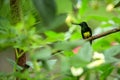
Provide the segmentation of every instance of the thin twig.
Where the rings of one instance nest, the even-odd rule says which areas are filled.
[[[92,41],[96,39],[100,38],[113,33],[118,32],[120,31],[120,28],[115,28],[113,29],[108,31],[100,34],[98,34],[87,39],[85,40],[89,41],[92,40]]]

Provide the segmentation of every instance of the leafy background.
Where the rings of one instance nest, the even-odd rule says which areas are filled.
[[[79,80],[77,79],[84,80],[119,80],[120,78],[119,73],[120,75],[120,64],[119,60],[120,56],[120,41],[119,32],[100,38],[94,41],[93,42],[92,46],[87,42],[82,39],[80,32],[80,27],[71,24],[71,22],[79,23],[85,20],[91,28],[94,35],[119,27],[120,23],[120,16],[119,14],[120,10],[119,6],[115,8],[114,7],[120,0],[22,0],[21,3],[22,13],[23,22],[17,23],[16,26],[11,25],[10,9],[8,0],[0,0],[0,52],[5,51],[9,48],[18,48],[22,49],[27,52],[29,58],[27,64],[30,65],[30,69],[27,70],[22,73],[18,71],[17,73],[15,70],[17,68],[21,71],[21,67],[16,65],[13,59],[8,59],[8,56],[5,57],[12,66],[12,72],[0,72],[0,80],[12,80],[16,77],[20,77],[20,79],[35,80]],[[4,67],[9,68],[9,65]],[[13,53],[8,53],[11,54]]]

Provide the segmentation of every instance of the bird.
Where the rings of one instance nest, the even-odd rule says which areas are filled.
[[[72,23],[72,24],[81,26],[81,30],[82,38],[85,39],[86,39],[92,36],[92,30],[91,29],[86,22],[81,22],[80,24],[74,23]],[[92,40],[90,40],[90,44],[92,44]]]

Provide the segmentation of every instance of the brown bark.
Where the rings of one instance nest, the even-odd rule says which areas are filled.
[[[15,58],[18,65],[24,68],[26,64],[26,55],[23,50],[21,50],[17,48],[16,50],[17,52],[15,55]],[[18,55],[22,54],[22,56],[20,56],[17,60],[17,55],[16,54],[18,53]]]
[[[92,40],[92,41],[99,38],[106,36],[113,33],[118,32],[120,31],[120,28],[115,28],[113,29],[100,34],[96,35],[93,36],[85,40],[89,41]]]

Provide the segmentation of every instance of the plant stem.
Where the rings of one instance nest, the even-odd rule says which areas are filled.
[[[91,37],[85,40],[87,40],[88,41],[97,39],[108,35],[113,33],[118,32],[120,31],[120,28],[115,28],[111,30],[105,32]]]
[[[20,3],[21,0],[10,0],[10,4],[11,14],[11,23],[12,25],[16,25],[17,23],[22,22],[22,12],[21,8]],[[17,65],[21,66],[22,68],[23,66],[23,70],[21,71],[22,73],[26,64],[26,55],[24,51],[18,48],[15,48],[15,57]],[[16,80],[20,80],[17,76]],[[17,70],[16,69],[16,71],[17,71]]]

